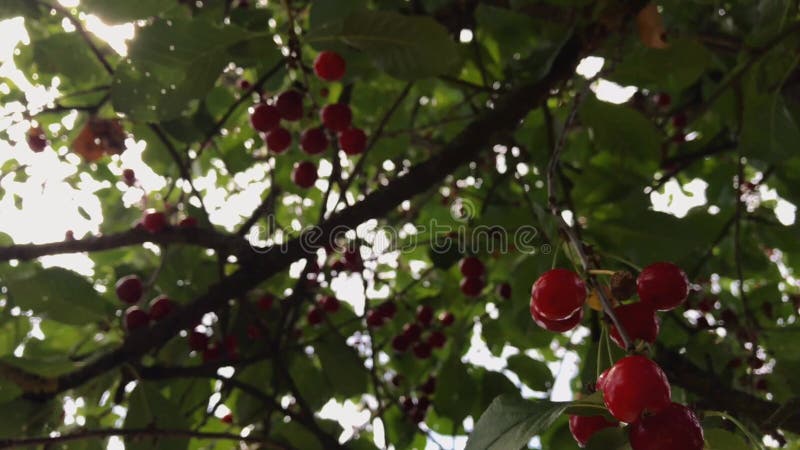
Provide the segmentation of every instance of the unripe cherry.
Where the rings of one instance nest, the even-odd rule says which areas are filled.
[[[598,382],[598,389],[602,391],[605,403],[610,413],[619,420],[626,423],[633,423],[639,420],[644,413],[657,413],[666,408],[670,405],[670,386],[666,376],[660,367],[648,358],[638,355],[633,355],[621,359],[605,373],[603,379]]]
[[[542,318],[553,321],[566,319],[571,316],[584,305],[586,298],[586,289],[584,283],[576,273],[566,269],[557,268],[546,272],[536,280],[532,288],[531,299],[531,311],[535,307]]]
[[[676,265],[666,262],[659,262],[646,267],[639,275],[637,279],[637,291],[642,302],[648,303],[655,309],[662,311],[674,309],[687,299],[689,287],[688,280],[685,273]]]

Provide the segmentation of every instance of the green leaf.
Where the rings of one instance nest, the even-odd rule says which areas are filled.
[[[219,27],[202,20],[159,20],[137,31],[139,36],[132,42],[128,60],[117,68],[111,91],[111,99],[115,109],[141,121],[157,121],[176,118],[189,107],[189,102],[204,97],[213,86],[225,64],[229,63],[228,47],[247,38],[255,37],[244,30],[231,26]]]
[[[768,95],[753,94],[745,97],[744,113],[740,147],[742,154],[764,161],[777,163],[796,155],[795,146],[800,139],[800,129],[791,113],[787,108],[783,98],[780,94]]]
[[[501,450],[518,449],[526,446],[531,438],[545,430],[565,411],[569,403],[556,403],[544,400],[527,401],[515,395],[504,395],[496,399],[478,420],[466,446],[466,450]]]
[[[82,0],[83,7],[102,18],[106,22],[110,22],[114,23],[125,22],[156,16],[175,7],[183,7],[176,2],[160,0],[139,0],[135,2],[121,2],[117,0]]]
[[[31,310],[37,315],[59,322],[75,325],[83,325],[90,321],[102,320],[109,316],[113,308],[94,288],[86,279],[71,271],[61,268],[39,269],[18,278],[12,276],[6,280],[10,295],[14,303],[22,309]]]
[[[318,439],[310,431],[294,421],[289,421],[291,422],[282,423],[277,430],[277,435],[282,438],[294,448],[306,450],[322,450],[323,448]]]
[[[366,388],[368,380],[368,374],[363,362],[354,349],[346,345],[342,339],[324,339],[315,345],[316,352],[321,362],[323,370],[337,396],[350,397],[363,393]]]
[[[750,448],[744,439],[737,435],[723,429],[713,428],[704,430],[705,438],[708,450],[748,450]]]
[[[310,44],[330,45],[340,42],[365,52],[381,70],[399,79],[411,80],[436,76],[454,71],[458,65],[459,58],[457,45],[450,37],[445,28],[429,17],[412,17],[385,11],[360,11],[349,15],[344,21],[341,30],[326,28],[311,31],[307,39]]]
[[[608,428],[595,433],[590,439],[585,448],[589,450],[629,450],[630,448],[628,434],[623,428]]]
[[[60,33],[34,40],[27,46],[21,48],[16,60],[18,66],[27,68],[32,72],[38,73],[44,80],[57,76],[68,86],[78,87],[93,86],[107,82],[109,76],[95,56],[91,52],[86,43],[76,31],[71,33]]]
[[[524,354],[519,354],[513,356],[508,359],[508,368],[519,376],[521,381],[533,390],[540,391],[547,391],[552,387],[553,381],[553,377],[552,373],[545,363],[531,358]]]
[[[661,89],[676,92],[684,89],[696,82],[713,61],[710,52],[700,44],[694,41],[685,39],[680,39],[670,43],[669,47],[665,49],[655,49],[643,46],[639,46],[623,59],[615,68],[611,76],[612,80],[623,85],[650,86],[657,86]]]
[[[444,382],[438,383],[433,400],[434,407],[439,414],[448,418],[459,424],[468,414],[480,391],[473,377],[467,369],[466,365],[461,362],[459,352],[452,352],[439,371],[438,380],[459,380],[459,383]]]
[[[29,0],[0,0],[0,20],[21,16],[32,17],[38,18],[39,14],[38,6],[36,3]]]
[[[597,145],[601,149],[607,151],[621,159],[627,158],[631,164],[635,162],[630,158],[655,158],[658,154],[661,139],[658,131],[650,120],[646,118],[640,113],[628,107],[604,102],[592,97],[585,101],[579,112],[582,122],[591,128]]]
[[[130,394],[129,407],[124,423],[124,429],[139,429],[151,427],[156,427],[164,429],[187,429],[189,425],[176,404],[166,398],[151,385],[145,382],[140,382]],[[145,438],[126,439],[125,444],[128,450],[176,450],[185,449],[188,445],[188,438],[149,437]]]

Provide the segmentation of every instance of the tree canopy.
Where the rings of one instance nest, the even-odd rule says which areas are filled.
[[[0,29],[7,40],[0,64],[0,448],[51,449],[462,449],[578,449],[580,419],[594,422],[583,443],[593,449],[662,449],[649,441],[666,415],[699,424],[696,435],[707,449],[800,448],[798,319],[800,251],[794,205],[800,204],[800,127],[800,22],[796,3],[785,0],[678,2],[555,0],[0,0]],[[626,411],[611,397],[627,366],[654,374],[638,380],[640,409]]]

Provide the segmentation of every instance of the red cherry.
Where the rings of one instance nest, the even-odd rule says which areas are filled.
[[[425,394],[430,395],[434,393],[436,386],[437,379],[433,376],[429,376],[424,384],[420,387],[420,391]]]
[[[322,51],[316,58],[314,64],[314,71],[317,77],[325,81],[338,81],[344,76],[346,69],[346,62],[338,53],[331,51]]]
[[[39,127],[33,127],[28,130],[26,137],[27,142],[30,148],[33,152],[38,153],[44,151],[47,145],[47,140],[42,129]]]
[[[274,106],[261,103],[256,105],[250,116],[251,125],[256,130],[260,132],[268,132],[279,126],[281,116],[278,109]]]
[[[411,342],[418,340],[422,333],[422,328],[418,324],[414,323],[406,323],[403,328],[403,335]]]
[[[672,117],[672,126],[678,129],[681,129],[687,126],[688,122],[688,119],[685,113],[681,112],[678,113]]]
[[[244,79],[240,79],[238,82],[238,88],[241,90],[245,91],[249,90],[252,86],[251,84],[248,80]]]
[[[689,288],[688,281],[685,273],[677,266],[671,263],[665,262],[659,262],[646,267],[639,275],[637,279],[637,288],[638,294],[642,302],[648,303],[654,308],[658,310],[664,311],[673,309],[685,301],[687,297]]]
[[[203,361],[206,363],[218,360],[221,355],[221,349],[217,343],[210,343],[206,348],[203,353]]]
[[[149,312],[151,320],[157,321],[165,317],[171,313],[174,309],[174,305],[172,301],[166,296],[162,295],[155,298],[150,302],[149,308]]]
[[[158,233],[162,231],[166,228],[168,224],[166,216],[163,212],[151,210],[146,211],[142,220],[142,225],[145,230],[149,232],[154,234]]]
[[[328,105],[322,108],[320,115],[321,120],[324,126],[329,129],[336,132],[344,131],[351,125],[352,119],[352,113],[349,106],[345,104],[337,103]]]
[[[189,346],[191,350],[200,351],[204,351],[208,346],[209,341],[209,337],[205,334],[198,331],[193,330],[189,332],[188,339]]]
[[[672,137],[672,141],[678,144],[681,144],[686,142],[686,134],[682,132],[676,132]]]
[[[500,284],[497,289],[498,293],[498,294],[502,299],[509,300],[511,299],[512,292],[511,285],[507,282]]]
[[[659,325],[655,310],[648,304],[642,302],[638,302],[619,306],[614,309],[615,313],[621,324],[627,332],[630,339],[635,340],[640,339],[651,344],[655,342],[659,332]],[[624,349],[624,344],[617,328],[612,324],[610,331],[610,336],[617,345]]]
[[[227,414],[220,419],[223,423],[228,424],[232,424],[233,422],[233,415],[229,413],[230,414]]]
[[[704,446],[704,435],[703,430],[695,414],[688,408],[677,403],[672,403],[656,414],[644,417],[631,425],[629,432],[630,443],[633,450],[702,450]]]
[[[320,303],[323,310],[328,313],[335,313],[339,311],[340,307],[340,301],[336,297],[332,296],[324,296]]]
[[[437,330],[432,332],[429,336],[427,342],[432,348],[441,348],[445,346],[447,339],[443,332]]]
[[[584,283],[576,273],[569,270],[557,268],[546,272],[533,284],[531,296],[531,311],[534,304],[541,317],[548,320],[564,320],[571,316],[584,305],[586,298],[586,289]]]
[[[413,352],[415,356],[419,359],[426,359],[430,357],[432,353],[432,349],[430,345],[426,342],[416,342],[413,347]]]
[[[411,411],[414,407],[415,406],[413,401],[414,400],[409,397],[401,397],[399,400],[400,405],[403,410],[407,412]]]
[[[129,169],[124,169],[122,173],[123,182],[128,186],[132,186],[136,183],[136,178],[134,170],[127,168]]]
[[[310,309],[307,313],[306,318],[307,322],[311,325],[314,326],[318,325],[323,322],[324,318],[323,312],[320,308],[315,306]]]
[[[278,127],[267,133],[265,139],[269,150],[278,154],[285,152],[290,146],[292,139],[290,132],[286,129],[282,127]]]
[[[227,353],[229,359],[233,360],[238,359],[239,353],[239,346],[237,337],[233,335],[227,335],[224,340],[225,349]]]
[[[348,268],[352,271],[357,272],[363,270],[363,261],[360,252],[358,248],[347,248],[343,255]]]
[[[421,324],[425,326],[429,326],[433,319],[434,313],[433,308],[427,305],[421,305],[417,308],[416,315],[417,321]]]
[[[485,286],[485,281],[481,278],[463,278],[460,283],[460,288],[463,294],[469,297],[476,297],[480,295],[483,290]]]
[[[396,336],[392,340],[392,347],[396,352],[401,353],[407,351],[410,345],[408,338],[405,334],[401,334]]]
[[[619,424],[615,421],[611,421],[602,416],[578,416],[572,415],[569,419],[569,428],[573,437],[581,447],[584,447],[589,441],[592,436],[599,431],[608,428],[617,427]]]
[[[430,398],[426,396],[422,396],[418,398],[416,407],[420,410],[424,411],[430,408],[431,404]]]
[[[562,333],[570,330],[574,328],[582,321],[584,313],[583,308],[580,309],[565,319],[553,321],[545,318],[539,313],[537,308],[532,303],[530,311],[533,321],[542,328],[552,332]]]
[[[397,306],[395,302],[391,301],[387,301],[379,305],[377,309],[384,318],[388,320],[392,319],[396,314],[397,310]]]
[[[178,224],[179,227],[185,229],[192,229],[197,227],[198,223],[197,219],[193,217],[189,216],[181,220]]]
[[[292,175],[293,182],[299,187],[306,189],[313,187],[317,179],[317,168],[315,164],[309,161],[302,161],[295,165]]]
[[[476,278],[483,277],[485,273],[485,267],[481,260],[474,256],[470,256],[462,259],[459,266],[460,271],[464,277],[471,278]]]
[[[671,96],[669,94],[665,93],[658,93],[653,97],[656,104],[661,107],[668,107],[672,102]]]
[[[424,422],[427,413],[427,409],[423,409],[418,407],[412,410],[410,414],[411,420],[415,423],[420,424]]]
[[[338,139],[340,148],[348,155],[355,155],[363,153],[366,148],[367,142],[367,138],[365,133],[363,130],[356,128],[350,128],[341,132]]]
[[[347,265],[344,261],[340,260],[335,260],[331,265],[331,271],[338,272],[336,273],[342,272],[347,269]]]
[[[303,116],[303,95],[298,91],[294,90],[290,90],[282,93],[278,96],[275,105],[280,114],[281,118],[288,121],[299,121]]]
[[[274,296],[267,294],[260,297],[257,302],[258,308],[263,311],[268,311],[272,308],[274,300]]]
[[[440,323],[443,327],[448,327],[453,324],[455,320],[455,316],[450,312],[441,312],[438,318]]]
[[[366,322],[369,327],[374,328],[381,327],[384,323],[384,318],[382,314],[377,310],[370,310],[367,314],[366,318]]]
[[[666,376],[660,367],[648,358],[638,355],[624,357],[612,366],[598,384],[598,388],[602,390],[605,403],[610,413],[621,422],[633,423],[639,420],[643,413],[657,413],[670,405],[670,386]]]
[[[324,152],[328,146],[328,140],[324,130],[320,127],[307,129],[303,132],[300,139],[300,144],[303,151],[311,155],[318,154]]]
[[[131,331],[146,326],[150,320],[148,314],[137,306],[131,306],[126,310],[124,319],[126,330]]]
[[[139,277],[135,275],[128,275],[118,280],[115,287],[116,294],[121,301],[131,304],[138,302],[142,295],[143,291],[143,285]]]

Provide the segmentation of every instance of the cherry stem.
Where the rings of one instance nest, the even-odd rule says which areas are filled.
[[[606,275],[610,276],[614,275],[617,271],[602,269],[591,269],[586,272],[593,275]]]
[[[559,166],[560,155],[564,147],[569,127],[576,117],[580,104],[589,91],[590,83],[588,82],[576,93],[572,107],[558,138],[554,143],[547,169],[547,185],[549,209],[558,223],[559,228],[567,237],[579,258],[583,269],[586,273],[586,280],[590,290],[595,290],[599,298],[604,312],[617,329],[619,333],[627,352],[630,353],[634,351],[634,347],[629,335],[614,312],[610,299],[597,281],[592,271],[597,270],[586,253],[583,243],[573,227],[567,223],[558,204],[555,196],[556,190],[556,172]]]

